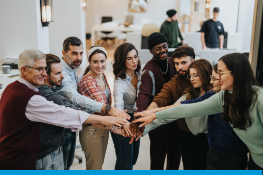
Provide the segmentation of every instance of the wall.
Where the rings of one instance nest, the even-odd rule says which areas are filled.
[[[251,37],[252,31],[253,18],[254,10],[255,0],[240,0],[239,10],[238,25],[238,29],[237,31],[238,33],[242,33],[242,42],[241,49],[244,50],[250,50]]]
[[[213,15],[212,17],[213,8],[215,7],[219,7],[220,9],[220,13],[218,18],[220,22],[222,22],[224,26],[225,31],[232,33],[236,33],[237,22],[238,8],[238,1],[240,0],[211,0],[211,5],[210,16],[212,19]],[[252,1],[250,0],[245,0],[248,1]]]
[[[180,0],[147,0],[148,5],[147,10],[147,12],[143,13],[132,13],[128,12],[129,0],[86,0],[87,2],[87,6],[86,16],[87,14],[86,23],[86,31],[87,33],[91,33],[91,29],[94,24],[100,24],[101,22],[101,17],[104,16],[113,16],[113,20],[118,22],[119,23],[123,23],[125,20],[126,15],[134,15],[134,23],[140,23],[142,18],[148,18],[154,20],[154,22],[160,25],[164,22],[167,17],[166,12],[167,10],[172,9],[178,9],[180,6]],[[94,16],[94,18],[91,17]]]
[[[6,1],[1,1],[0,10],[1,31],[0,34],[0,59],[7,55],[18,55],[26,49],[37,49],[45,53],[49,53],[49,44],[48,39],[49,31],[47,27],[42,27],[40,15],[40,0],[4,0]]]
[[[86,50],[85,27],[85,12],[82,7],[81,4],[82,0],[55,0],[53,1],[54,11],[54,22],[50,23],[49,31],[50,35],[49,34],[50,48],[50,53],[54,54],[60,57],[62,57],[63,41],[68,37],[73,36],[77,37],[82,40],[83,44],[84,53],[83,58],[83,62],[80,67],[78,71],[78,75],[83,73],[88,64],[86,58]]]

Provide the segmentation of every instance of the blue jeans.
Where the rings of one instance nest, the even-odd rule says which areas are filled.
[[[115,134],[111,132],[111,134],[114,144],[116,155],[117,158],[115,166],[115,170],[131,170],[133,169],[133,165],[135,165],[138,157],[139,153],[140,140],[136,141],[135,141],[131,144],[129,144],[130,138],[131,137],[124,137],[120,135],[116,134]],[[131,120],[130,121],[134,119],[133,114],[128,114],[131,116]]]
[[[60,147],[60,148],[41,159],[37,160],[35,169],[38,170],[64,170],[63,157],[62,147]]]
[[[64,135],[65,143],[62,145],[63,149],[64,168],[65,170],[69,170],[74,160],[75,151],[76,143],[76,132],[72,132],[71,129],[65,129],[64,131]]]

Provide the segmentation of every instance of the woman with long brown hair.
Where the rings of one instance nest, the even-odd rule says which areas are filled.
[[[141,64],[139,59],[138,52],[134,45],[128,43],[124,43],[117,48],[114,54],[113,72],[115,76],[114,83],[114,97],[115,107],[122,110],[127,110],[127,112],[131,117],[130,122],[134,119],[133,115],[135,110],[134,109],[137,94],[137,90],[138,80],[141,74]],[[111,133],[115,148],[117,160],[116,159],[115,170],[132,170],[136,162],[138,157],[139,151],[140,140],[136,141],[129,145],[130,138],[115,134]]]

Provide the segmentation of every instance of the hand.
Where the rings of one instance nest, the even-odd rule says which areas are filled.
[[[182,40],[182,45],[185,45],[186,44],[184,40]]]
[[[222,47],[219,48],[220,50],[224,48]]]
[[[106,116],[101,116],[100,123],[100,124],[105,125],[115,125],[121,127],[123,126],[121,125],[125,125],[128,121],[120,117]]]
[[[149,124],[154,120],[157,118],[156,115],[157,114],[153,114],[151,115],[137,119],[131,122],[133,123],[137,123],[142,122],[142,125],[141,123],[139,127],[143,127],[148,124]]]
[[[119,117],[121,117],[127,120],[131,119],[130,118],[130,117],[126,112],[128,111],[125,111],[118,109],[114,107],[111,107],[111,110],[108,111],[108,114],[112,116]]]
[[[207,50],[207,47],[205,45],[201,48],[204,50]]]
[[[125,132],[127,137],[131,137],[133,134],[130,129],[130,122],[126,123],[128,124],[123,125],[123,128]]]
[[[140,112],[134,113],[134,117],[139,117],[139,116],[143,117],[151,115],[156,113],[158,108],[155,109],[147,110]]]
[[[125,133],[124,129],[119,128],[115,126],[114,127],[112,131],[113,133],[121,135],[125,137],[126,137],[125,134]]]
[[[135,138],[136,141],[140,140],[138,139],[143,136],[144,128],[146,127],[140,127],[139,132],[138,132],[136,137],[135,135],[131,137],[129,144],[132,144]]]

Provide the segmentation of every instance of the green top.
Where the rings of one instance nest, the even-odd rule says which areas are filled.
[[[251,152],[251,155],[255,163],[263,169],[263,89],[258,87],[254,87],[257,88],[256,93],[258,97],[255,106],[251,105],[249,112],[251,117],[253,121],[252,125],[245,130],[240,130],[234,127],[233,129],[240,139],[246,144],[248,148]],[[224,92],[223,90],[218,93],[207,99],[201,102],[190,104],[179,105],[166,110],[161,111],[156,113],[157,119],[159,120],[170,119],[189,118],[187,117],[201,116],[215,114],[219,113],[223,113],[223,108],[222,108],[224,100]]]
[[[182,41],[183,39],[183,38],[179,29],[178,25],[178,21],[177,20],[174,22],[170,22],[166,21],[161,25],[160,32],[161,33],[167,38],[169,46],[169,48],[175,48],[175,47],[178,43],[178,38],[179,36]]]

